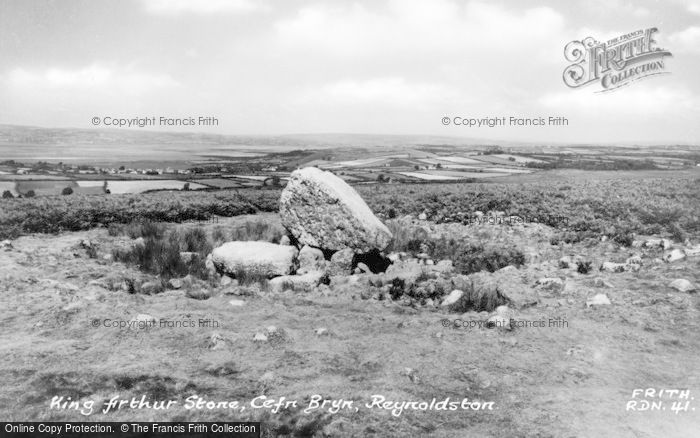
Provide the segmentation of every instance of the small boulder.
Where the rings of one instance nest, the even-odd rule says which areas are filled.
[[[462,297],[464,293],[463,291],[456,289],[444,298],[441,304],[444,307],[452,305],[458,302]]]
[[[183,285],[183,283],[181,279],[173,278],[168,281],[168,286],[172,289],[176,289],[174,290],[181,289]]]
[[[229,301],[229,304],[234,307],[241,307],[245,305],[245,301],[237,299],[234,299]]]
[[[139,288],[139,292],[143,294],[156,294],[162,292],[163,288],[162,284],[158,281],[148,281],[141,284]]]
[[[587,307],[596,306],[606,305],[610,305],[611,303],[608,297],[604,294],[596,294],[595,296],[587,301],[586,304]]]
[[[323,251],[317,248],[314,248],[306,245],[299,250],[298,259],[299,268],[297,270],[297,274],[304,274],[313,271],[319,271],[325,269],[326,261],[325,262]]]
[[[669,284],[670,287],[677,290],[681,292],[691,292],[696,290],[696,287],[689,281],[685,279],[676,279]]]
[[[685,248],[684,252],[687,257],[696,257],[700,256],[700,245],[697,245],[697,246]]]
[[[155,325],[157,321],[156,318],[149,314],[137,314],[133,319],[133,321],[142,326],[145,325],[147,326],[151,325]]]
[[[286,246],[260,241],[234,241],[223,244],[212,251],[212,262],[219,271],[234,276],[242,271],[249,275],[263,276],[267,278],[294,273],[296,257],[298,252],[293,246]]]
[[[268,282],[271,291],[279,293],[285,290],[291,290],[299,292],[311,292],[318,286],[324,276],[324,272],[320,271],[313,271],[300,275],[288,275],[276,277],[272,279]]]
[[[206,342],[207,348],[213,350],[220,350],[226,348],[226,340],[219,332],[213,332],[209,337]]]
[[[354,254],[352,250],[347,248],[341,250],[334,253],[331,258],[328,269],[329,275],[348,275],[352,273],[352,265],[354,257]]]
[[[666,253],[665,252],[663,259],[667,262],[671,263],[672,262],[678,261],[683,259],[687,257],[684,251],[679,249],[675,249]]]
[[[315,334],[318,336],[325,336],[329,335],[329,333],[328,329],[324,327],[320,327],[315,330]]]

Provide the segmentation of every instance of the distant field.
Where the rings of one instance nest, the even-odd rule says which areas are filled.
[[[194,180],[194,182],[200,184],[214,187],[223,189],[224,188],[236,188],[241,187],[241,184],[235,180],[223,178],[213,178],[209,179]]]
[[[126,194],[141,193],[152,190],[182,190],[187,181],[177,180],[155,180],[133,181],[113,181],[108,181],[108,188],[112,194]],[[188,187],[192,190],[204,189],[206,186],[192,182],[190,182]]]
[[[17,196],[17,193],[15,189],[15,183],[13,182],[0,181],[0,192],[4,192],[4,191],[8,190],[14,195],[12,196]]]
[[[445,161],[460,164],[484,164],[479,160],[469,158],[457,156],[443,156],[433,159],[429,159],[430,161],[443,162]],[[420,160],[423,161],[428,161],[426,160]],[[435,162],[431,164],[436,164]]]
[[[443,175],[434,175],[425,173],[415,172],[398,172],[398,174],[419,179],[426,180],[433,180],[437,181],[442,180],[458,180],[463,178],[458,177]]]
[[[504,173],[492,172],[464,172],[460,171],[440,170],[428,170],[424,172],[431,175],[441,176],[445,176],[456,177],[461,179],[468,178],[489,178],[502,176],[506,175]],[[490,169],[484,169],[487,170],[492,170]]]
[[[540,163],[544,161],[540,160],[539,160],[527,157],[517,156],[519,155],[499,154],[495,154],[491,156],[496,157],[510,161],[510,157],[514,159],[516,163],[541,162]]]

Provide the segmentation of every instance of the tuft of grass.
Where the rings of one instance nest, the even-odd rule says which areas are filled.
[[[243,225],[233,229],[233,230],[230,240],[237,241],[266,241],[276,243],[278,243],[285,233],[283,228],[274,226],[267,222],[258,220],[259,221],[248,221]]]
[[[166,233],[166,229],[162,224],[146,223],[128,224],[124,229],[127,234],[145,238],[143,245],[136,245],[126,250],[117,249],[112,252],[115,260],[128,264],[137,266],[141,271],[160,276],[163,281],[173,278],[178,278],[191,275],[201,279],[207,279],[209,274],[205,264],[206,255],[211,251],[212,245],[204,231],[198,228],[184,231],[172,230]],[[183,250],[197,253],[187,261],[183,260],[181,254]]]
[[[489,312],[494,311],[497,307],[508,303],[507,299],[497,287],[490,287],[486,285],[476,286],[472,280],[464,289],[462,297],[455,303],[449,307],[450,312],[462,313],[470,311],[474,311],[478,312],[485,311]]]

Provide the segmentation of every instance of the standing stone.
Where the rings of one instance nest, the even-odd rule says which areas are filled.
[[[223,244],[212,251],[212,261],[218,270],[233,276],[242,271],[250,275],[258,275],[268,277],[273,277],[292,273],[295,269],[296,256],[298,252],[294,246],[286,246],[260,241],[234,241]]]
[[[386,248],[392,239],[392,235],[388,228],[377,218],[357,192],[340,178],[329,172],[313,167],[308,167],[293,172],[280,198],[280,215],[284,226],[300,244],[331,250],[352,249],[354,253],[366,253],[374,249],[382,250]]]

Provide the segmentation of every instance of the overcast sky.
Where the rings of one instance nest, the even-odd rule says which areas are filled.
[[[613,0],[563,1],[384,0],[364,1],[167,0],[79,1],[0,0],[0,123],[91,128],[91,117],[186,116],[210,115],[219,118],[219,126],[208,131],[224,134],[346,133],[427,134],[533,141],[600,142],[628,141],[700,143],[700,0],[638,1]],[[649,78],[612,93],[596,94],[594,88],[569,89],[561,79],[567,63],[562,52],[567,42],[589,36],[601,40],[647,27],[658,27],[657,44],[673,53],[665,62],[671,74]],[[487,117],[512,115],[526,117],[565,116],[571,124],[563,128],[471,128],[441,125],[442,116]]]

